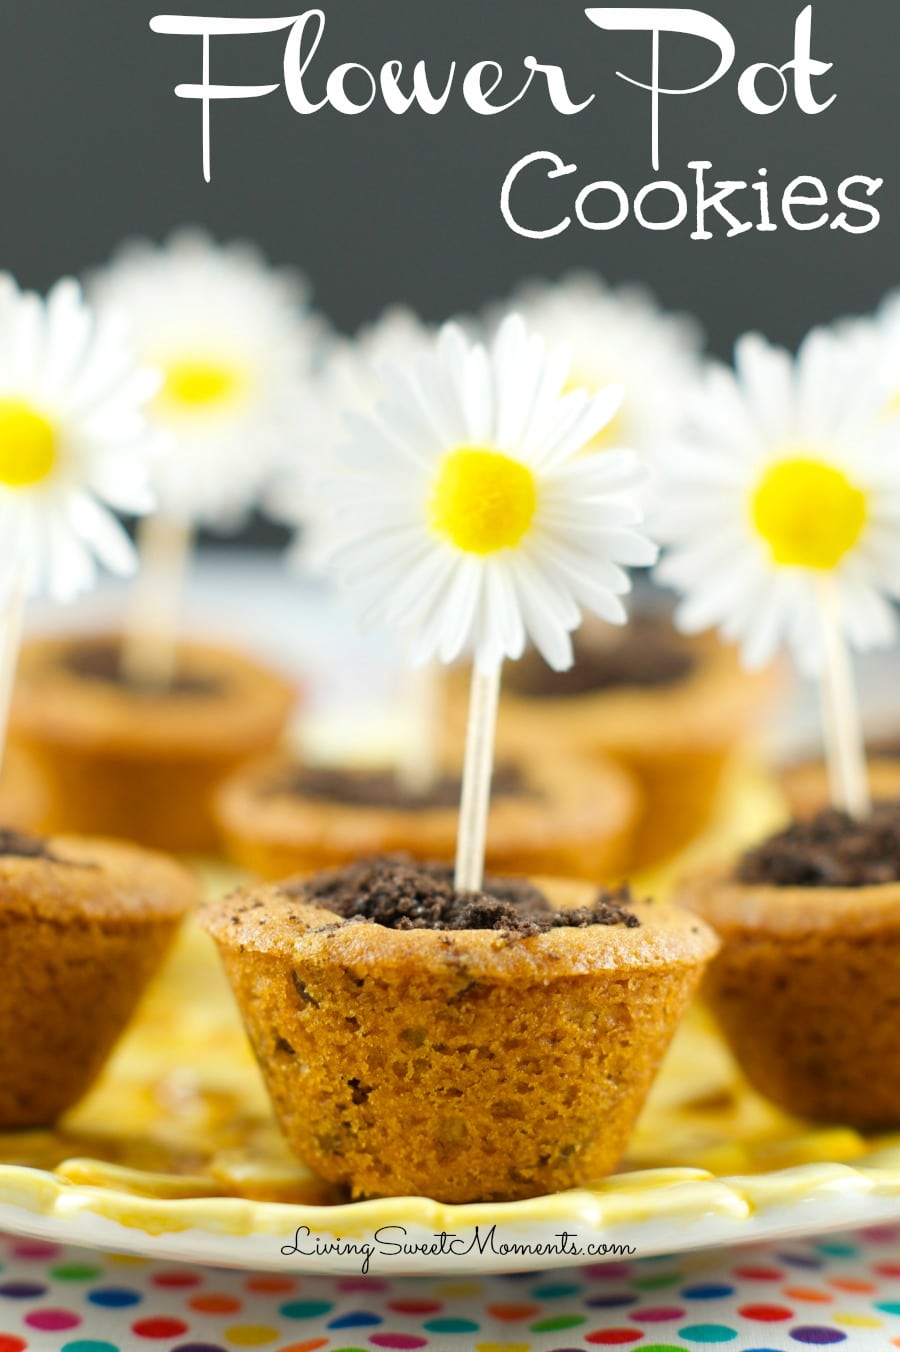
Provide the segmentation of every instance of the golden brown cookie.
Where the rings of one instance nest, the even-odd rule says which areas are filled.
[[[666,617],[638,617],[623,629],[597,623],[586,625],[577,637],[575,666],[567,673],[553,673],[534,652],[505,668],[497,732],[499,753],[536,757],[572,748],[582,755],[614,760],[634,778],[643,793],[643,813],[637,829],[632,869],[653,865],[685,845],[708,824],[729,757],[759,726],[771,706],[780,681],[774,673],[750,674],[742,670],[735,652],[710,636],[688,638],[678,633]],[[464,724],[468,677],[464,671],[451,677],[451,703],[456,729]]]
[[[159,965],[184,913],[197,899],[193,877],[171,859],[120,843],[63,836],[43,838],[0,830],[0,1128],[47,1127],[86,1092],[127,1023],[144,988]]]
[[[23,648],[12,710],[12,737],[29,752],[45,780],[49,800],[47,829],[116,836],[176,852],[213,850],[217,842],[210,801],[218,783],[245,759],[273,747],[285,726],[296,694],[285,679],[239,653],[202,642],[180,643],[177,674],[173,687],[162,692],[138,688],[120,679],[119,642],[109,635],[35,639]]]
[[[670,1039],[717,941],[697,918],[667,906],[636,902],[628,919],[615,896],[592,912],[598,893],[587,884],[542,880],[544,910],[588,907],[580,926],[529,929],[533,888],[522,882],[487,880],[491,895],[474,898],[470,913],[460,908],[446,868],[369,860],[358,866],[277,886],[262,886],[206,908],[204,920],[217,943],[287,1140],[299,1156],[326,1179],[348,1186],[355,1196],[420,1194],[451,1203],[522,1198],[589,1184],[614,1168]],[[397,928],[429,911],[436,889],[450,895],[463,928]],[[383,916],[400,892],[405,902],[390,923],[346,916],[357,904]]]
[[[855,833],[859,855],[851,865],[820,844],[818,855],[792,844],[809,825],[798,823],[774,840],[787,842],[772,866],[784,881],[742,880],[733,868],[688,879],[677,891],[675,901],[697,913],[718,932],[723,947],[706,975],[705,992],[730,1046],[749,1080],[759,1091],[791,1113],[818,1121],[841,1123],[868,1130],[900,1126],[900,1076],[896,1072],[900,1030],[900,884],[895,864],[885,863],[883,847],[862,828]],[[875,818],[895,841],[900,838],[900,815],[895,804],[877,808]],[[817,822],[840,821],[840,814],[823,813]]]
[[[405,850],[417,858],[450,861],[455,851],[460,791],[458,777],[446,775],[424,796],[402,790],[391,771],[314,769],[283,757],[253,763],[237,771],[222,787],[216,799],[217,818],[226,849],[235,863],[264,878],[274,879],[350,861],[363,855]],[[531,759],[522,771],[515,762],[500,763],[495,772],[487,845],[487,866],[496,873],[579,877],[598,882],[621,877],[627,865],[640,804],[639,790],[627,773],[612,763],[557,755],[540,760]]]

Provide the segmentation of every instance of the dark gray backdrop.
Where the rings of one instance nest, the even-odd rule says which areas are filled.
[[[441,116],[393,115],[376,106],[361,117],[294,114],[281,91],[265,99],[213,106],[213,183],[200,176],[200,105],[174,98],[175,83],[200,79],[200,39],[153,35],[148,20],[162,11],[258,16],[301,12],[301,7],[270,0],[0,0],[0,266],[43,289],[59,274],[100,262],[121,237],[138,232],[158,237],[182,221],[202,221],[220,236],[250,235],[277,261],[302,265],[314,282],[317,304],[347,330],[395,300],[410,302],[431,319],[478,306],[526,275],[556,275],[575,264],[594,266],[611,279],[645,279],[667,304],[699,313],[715,349],[725,354],[737,333],[754,326],[791,345],[814,323],[869,308],[897,281],[897,52],[900,48],[900,7],[895,0],[814,0],[813,54],[836,64],[817,89],[839,96],[827,114],[807,118],[790,103],[772,118],[753,117],[736,100],[737,72],[752,61],[787,61],[802,0],[704,0],[699,5],[728,25],[739,48],[735,70],[701,96],[663,101],[662,176],[689,182],[688,159],[709,158],[718,177],[747,178],[766,165],[774,189],[802,172],[821,176],[832,191],[850,173],[883,176],[881,228],[859,238],[838,231],[758,233],[695,243],[687,230],[651,234],[631,222],[618,231],[594,235],[575,228],[552,241],[532,242],[512,235],[499,215],[499,188],[510,166],[530,150],[553,150],[581,167],[570,183],[610,177],[633,191],[649,180],[649,97],[615,78],[616,67],[645,78],[650,66],[648,36],[600,33],[572,0],[320,0],[329,25],[309,81],[313,90],[336,63],[356,59],[376,68],[390,57],[465,65],[490,56],[509,64],[511,94],[526,53],[564,65],[574,94],[599,93],[593,107],[573,119],[556,114],[538,88],[506,115],[483,119],[466,110],[457,94]],[[213,77],[229,83],[279,81],[284,35],[213,40]],[[709,68],[709,52],[684,38],[663,39],[664,77],[681,85]],[[566,198],[566,189],[540,187],[531,203],[535,214]]]

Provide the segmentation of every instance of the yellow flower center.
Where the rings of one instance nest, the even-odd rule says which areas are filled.
[[[223,361],[188,358],[172,362],[164,366],[165,379],[161,394],[169,403],[193,408],[204,407],[227,400],[237,393],[244,382],[241,373]]]
[[[462,446],[448,452],[443,458],[429,504],[429,519],[432,530],[447,539],[460,550],[477,555],[486,555],[518,545],[531,526],[537,507],[537,491],[534,475],[528,467],[506,455],[486,448]]]
[[[57,457],[57,437],[52,424],[25,401],[13,398],[0,398],[0,483],[11,488],[28,487],[46,478],[53,470]]]
[[[772,465],[764,474],[753,496],[751,509],[754,527],[769,547],[774,564],[827,571],[834,568],[857,543],[867,521],[867,501],[865,493],[854,485],[842,471],[817,459],[800,454]]]

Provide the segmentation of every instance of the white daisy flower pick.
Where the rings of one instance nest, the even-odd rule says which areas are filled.
[[[144,411],[159,384],[157,374],[136,366],[129,355],[121,325],[96,318],[85,303],[77,281],[59,281],[45,299],[21,290],[9,276],[0,276],[0,645],[0,759],[2,754],[21,633],[22,607],[27,596],[43,592],[63,603],[95,585],[98,562],[121,575],[135,571],[136,553],[113,512],[145,514],[154,504],[149,478],[154,448]]]
[[[413,661],[450,661],[470,651],[474,661],[456,864],[456,887],[476,891],[482,884],[497,705],[503,660],[521,658],[529,637],[552,667],[563,670],[573,662],[571,636],[586,609],[615,624],[626,621],[621,596],[631,588],[626,566],[652,563],[657,550],[640,531],[641,512],[635,494],[645,474],[631,451],[581,454],[618,409],[620,390],[564,392],[571,355],[566,347],[550,349],[515,315],[504,322],[489,348],[468,341],[460,329],[449,324],[412,372],[384,371],[387,398],[375,416],[350,419],[353,441],[343,454],[348,472],[328,486],[339,542],[330,562],[338,577],[358,595],[365,621],[411,631]]]
[[[885,413],[883,384],[857,342],[817,329],[804,342],[795,359],[752,334],[737,343],[735,372],[714,367],[696,396],[689,440],[656,460],[659,499],[653,526],[667,549],[656,575],[683,595],[676,619],[688,633],[716,626],[727,640],[739,642],[748,667],[764,666],[786,645],[802,671],[820,678],[825,712],[825,736],[834,802],[858,816],[869,810],[863,735],[848,650],[888,646],[897,636],[892,600],[900,595],[900,416]]]
[[[555,282],[537,281],[525,284],[513,294],[511,305],[548,344],[571,342],[573,357],[568,384],[594,391],[612,384],[622,388],[620,409],[596,437],[595,449],[627,446],[642,455],[651,454],[677,431],[685,406],[685,396],[699,373],[703,335],[699,323],[687,315],[664,312],[649,291],[637,285],[610,286],[594,273],[575,271]]]
[[[296,437],[300,392],[318,351],[322,325],[309,313],[306,281],[294,273],[272,269],[254,247],[245,243],[220,245],[199,229],[177,231],[165,245],[136,241],[124,246],[108,266],[89,279],[90,295],[101,312],[124,315],[131,341],[141,359],[161,372],[160,389],[147,411],[164,444],[153,475],[160,508],[139,536],[143,584],[132,603],[125,652],[126,666],[136,678],[165,683],[172,675],[177,615],[196,525],[230,529],[245,519],[279,460]]]

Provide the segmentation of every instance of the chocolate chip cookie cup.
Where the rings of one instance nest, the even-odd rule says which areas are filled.
[[[308,768],[284,757],[251,764],[237,771],[221,788],[216,800],[217,821],[227,852],[236,864],[269,880],[350,862],[365,855],[405,851],[420,859],[452,860],[456,843],[460,783],[457,774],[445,774],[424,792],[406,791],[392,771]],[[514,761],[499,765],[494,773],[492,810],[488,828],[487,867],[498,873],[531,874],[619,881],[626,867],[639,811],[639,791],[628,775],[610,762],[596,767],[572,757],[548,759],[525,767]]]
[[[518,749],[539,756],[548,748],[576,748],[580,754],[614,761],[631,775],[641,791],[645,806],[636,832],[634,867],[651,866],[682,848],[709,823],[729,759],[764,722],[778,691],[778,677],[773,672],[749,674],[742,669],[734,652],[711,637],[688,638],[678,633],[665,615],[639,617],[623,630],[601,625],[586,626],[576,640],[576,662],[569,672],[555,673],[534,653],[508,668],[496,734],[502,754]]]
[[[831,809],[795,824],[743,856],[733,868],[688,880],[674,899],[706,920],[718,933],[723,945],[707,976],[704,990],[725,1036],[748,1079],[765,1096],[796,1116],[869,1130],[900,1127],[900,1076],[897,1072],[897,1049],[900,1044],[900,803],[878,805],[869,819],[859,822]]]
[[[71,837],[44,838],[0,830],[0,1129],[47,1127],[86,1093],[130,1018],[145,987],[160,964],[183,916],[197,899],[193,877],[172,860],[125,844]]]
[[[448,1203],[518,1199],[589,1184],[614,1169],[674,1030],[717,944],[709,928],[687,913],[568,881],[529,883],[488,878],[484,894],[455,894],[449,867],[378,858],[275,886],[262,886],[205,908],[204,920],[217,943],[287,1141],[299,1157],[325,1178],[360,1196],[423,1195]]]
[[[42,638],[24,645],[11,714],[11,736],[30,754],[43,778],[48,796],[47,830],[123,837],[150,847],[182,852],[209,852],[218,845],[211,800],[217,785],[244,760],[274,747],[287,721],[296,695],[288,681],[237,652],[205,643],[186,642],[179,645],[177,673],[171,686],[162,690],[137,686],[122,678],[119,641],[111,636]]]

